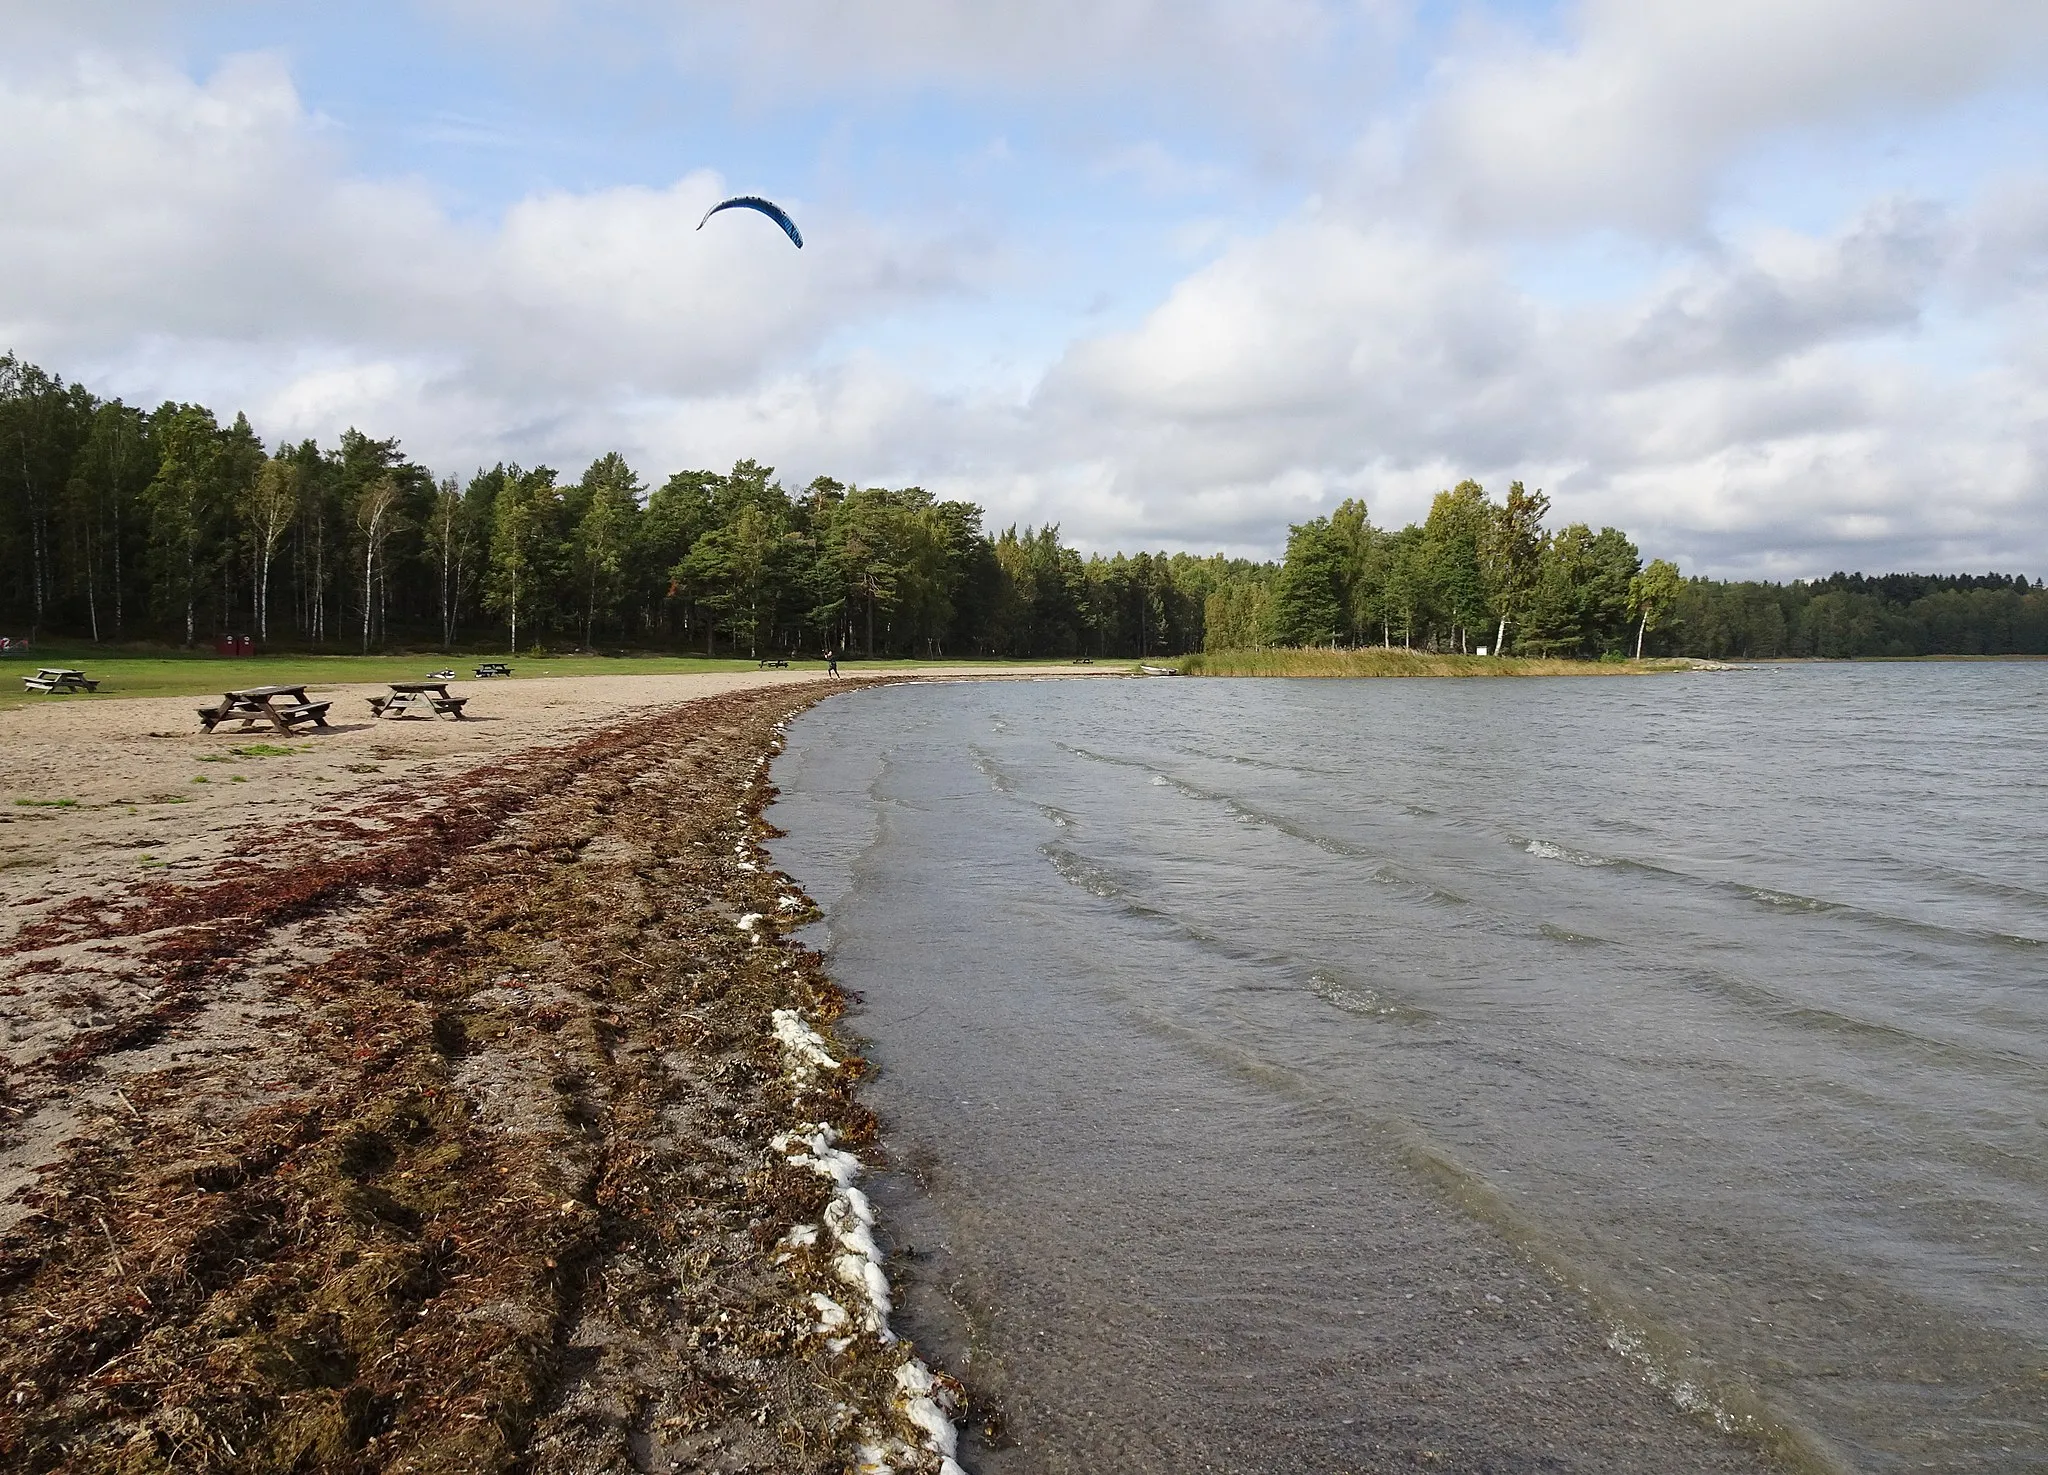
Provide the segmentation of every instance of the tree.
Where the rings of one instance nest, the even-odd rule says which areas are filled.
[[[1286,555],[1275,584],[1272,619],[1276,639],[1283,645],[1311,645],[1332,642],[1347,624],[1344,596],[1345,560],[1328,518],[1318,518],[1290,528]]]
[[[1205,601],[1203,649],[1209,651],[1262,648],[1272,642],[1270,607],[1270,584],[1265,578],[1246,578],[1228,583],[1208,594]]]
[[[77,554],[77,573],[84,578],[88,625],[94,642],[101,638],[101,603],[103,595],[110,601],[113,631],[118,635],[124,630],[125,543],[131,534],[133,520],[128,511],[153,475],[144,416],[117,401],[99,405],[92,413],[86,439],[73,461],[66,490],[66,513]]]
[[[158,454],[158,468],[144,494],[150,513],[150,560],[159,614],[176,610],[182,617],[184,644],[193,645],[196,632],[196,603],[206,575],[201,563],[211,526],[217,519],[221,451],[217,423],[205,407],[167,403],[152,416],[152,431]]]
[[[908,541],[899,506],[885,488],[852,489],[835,510],[824,550],[850,600],[857,599],[865,611],[864,654],[871,659],[875,654],[875,624],[878,613],[894,612]]]
[[[1449,623],[1451,640],[1463,651],[1472,627],[1488,618],[1487,584],[1481,561],[1481,549],[1496,511],[1479,483],[1468,479],[1436,495],[1422,530],[1422,545],[1417,551],[1419,580],[1425,586],[1429,605]]]
[[[454,645],[460,599],[464,588],[464,573],[473,541],[468,504],[456,480],[451,477],[438,483],[426,527],[427,549],[436,562],[439,576],[439,608],[442,649],[450,649]]]
[[[577,560],[585,583],[584,647],[591,647],[593,629],[601,603],[608,613],[615,607],[640,512],[641,483],[623,457],[614,451],[595,461],[585,473],[580,485],[587,501],[575,537]]]
[[[1427,622],[1430,611],[1431,580],[1427,556],[1425,536],[1421,527],[1411,524],[1391,535],[1383,552],[1383,639],[1390,645],[1391,624],[1398,618],[1404,633],[1404,648],[1412,648],[1416,625]]]
[[[58,553],[53,536],[53,514],[69,479],[68,471],[93,402],[87,393],[10,354],[0,355],[0,487],[9,487],[13,495],[0,500],[0,521],[0,539],[5,539],[9,524],[18,517],[27,545],[27,588],[31,598],[32,630],[41,628],[57,591]]]
[[[1629,611],[1639,616],[1635,658],[1642,660],[1645,640],[1650,629],[1662,625],[1675,607],[1683,588],[1679,571],[1674,563],[1656,558],[1631,580],[1628,587]]]
[[[1529,494],[1519,480],[1512,483],[1505,503],[1491,516],[1479,549],[1481,566],[1485,576],[1489,609],[1498,621],[1494,654],[1504,654],[1509,624],[1520,619],[1534,591],[1540,574],[1543,545],[1542,521],[1549,508],[1549,500],[1541,490]]]
[[[271,570],[277,547],[299,510],[300,482],[298,467],[288,461],[267,457],[245,492],[243,512],[250,528],[255,556],[255,598],[258,637],[267,643],[269,636],[268,617]]]
[[[486,604],[508,616],[512,653],[517,654],[521,613],[534,614],[560,563],[560,543],[557,526],[562,508],[554,470],[543,466],[528,472],[514,466],[502,469],[502,478],[493,501],[493,523],[490,554],[491,575]]]
[[[362,650],[368,654],[376,605],[372,596],[374,571],[392,531],[400,496],[397,478],[387,473],[367,483],[358,493],[354,511],[356,526],[363,540]]]

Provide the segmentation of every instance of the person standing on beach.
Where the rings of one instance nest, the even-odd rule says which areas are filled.
[[[836,678],[839,674],[836,650],[828,649],[825,655],[829,675]]]

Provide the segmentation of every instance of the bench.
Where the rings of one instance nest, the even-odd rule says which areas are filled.
[[[323,728],[329,725],[325,717],[332,703],[308,701],[304,686],[275,686],[225,692],[219,701],[196,709],[204,731],[210,733],[222,722],[239,721],[243,732],[260,723],[267,723],[278,731],[289,732],[298,724],[309,723]]]
[[[99,681],[87,678],[82,671],[68,668],[40,668],[34,677],[23,677],[25,690],[49,693],[68,693],[82,688],[89,692],[96,691]]]
[[[787,669],[789,662],[785,659],[761,658],[757,664],[757,669],[773,668],[778,669]]]
[[[390,695],[367,697],[375,718],[401,718],[414,713],[425,715],[450,715],[458,719],[463,718],[463,708],[469,698],[452,696],[445,681],[431,680],[422,682],[392,682]]]
[[[512,673],[512,669],[509,665],[500,663],[485,663],[475,667],[475,674],[477,678],[482,679],[498,676],[509,677]]]

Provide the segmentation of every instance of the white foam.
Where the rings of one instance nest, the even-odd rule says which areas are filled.
[[[834,1190],[821,1218],[836,1245],[830,1266],[838,1279],[860,1293],[863,1302],[857,1328],[889,1346],[898,1343],[888,1321],[894,1305],[881,1250],[874,1237],[875,1214],[869,1197],[854,1183],[864,1167],[856,1155],[836,1146],[837,1132],[830,1124],[806,1123],[772,1137],[770,1146],[792,1166],[807,1169],[831,1180]],[[893,1475],[898,1466],[918,1466],[937,1455],[941,1475],[967,1475],[956,1459],[957,1432],[952,1421],[955,1383],[935,1376],[923,1362],[912,1355],[896,1369],[895,1412],[923,1436],[925,1451],[871,1428],[862,1429],[855,1468],[870,1475]],[[783,1047],[787,1073],[798,1085],[808,1085],[817,1071],[840,1068],[821,1035],[794,1010],[778,1009],[771,1016],[774,1035]],[[837,1356],[855,1345],[855,1317],[843,1303],[819,1291],[810,1297],[827,1350]],[[780,1261],[821,1240],[819,1225],[797,1225],[783,1236]]]
[[[806,1079],[814,1069],[837,1070],[841,1063],[830,1054],[822,1037],[807,1025],[796,1011],[778,1008],[771,1016],[773,1032],[792,1059],[792,1073]]]
[[[1566,861],[1572,864],[1587,867],[1604,867],[1613,863],[1609,859],[1577,850],[1542,839],[1529,839],[1524,846],[1525,852],[1540,858]]]

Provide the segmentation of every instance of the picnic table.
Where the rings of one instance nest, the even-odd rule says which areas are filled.
[[[332,703],[308,701],[305,685],[282,685],[227,691],[217,703],[197,709],[204,731],[210,733],[221,723],[239,720],[241,732],[264,722],[287,734],[302,722],[327,728],[326,714]]]
[[[445,713],[461,720],[468,697],[451,697],[446,680],[389,683],[392,695],[368,698],[374,718],[397,717],[415,713],[432,717]]]
[[[88,679],[83,671],[69,668],[40,668],[34,677],[23,677],[25,690],[49,693],[63,692],[68,693],[82,688],[88,692],[95,691],[99,682],[95,679]]]
[[[509,677],[512,673],[512,669],[509,665],[501,663],[486,663],[478,665],[475,669],[476,678],[482,679],[500,676]]]

